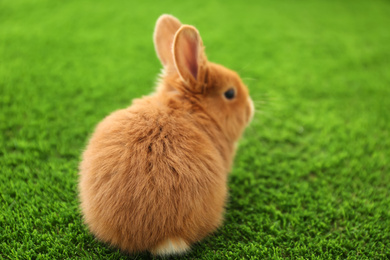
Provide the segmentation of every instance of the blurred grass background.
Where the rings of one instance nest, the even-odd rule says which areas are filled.
[[[0,219],[0,259],[104,259],[149,258],[148,254],[127,256],[95,240],[83,226],[77,199],[77,171],[80,155],[95,125],[105,116],[114,110],[128,106],[132,99],[151,93],[161,66],[155,55],[152,38],[155,21],[163,13],[174,14],[184,23],[195,25],[201,33],[209,59],[238,71],[249,87],[258,111],[253,122],[241,141],[229,183],[230,195],[225,224],[218,232],[194,246],[193,251],[182,259],[383,259],[390,258],[390,189],[389,163],[390,151],[390,3],[386,1],[167,1],[72,1],[19,0],[0,2]]]

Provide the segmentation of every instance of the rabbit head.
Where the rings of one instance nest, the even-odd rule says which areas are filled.
[[[157,54],[163,66],[162,84],[158,88],[158,92],[178,92],[181,94],[193,99],[215,122],[229,141],[236,142],[239,138],[246,125],[250,122],[254,112],[254,107],[247,88],[237,73],[220,65],[208,61],[204,49],[203,43],[198,31],[195,27],[188,25],[182,25],[179,20],[172,16],[168,15],[162,15],[157,21],[154,34],[154,43]]]

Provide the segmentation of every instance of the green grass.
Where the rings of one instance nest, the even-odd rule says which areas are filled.
[[[129,257],[95,240],[82,223],[77,194],[78,165],[81,153],[96,124],[113,110],[128,106],[132,99],[151,92],[161,66],[154,53],[152,35],[155,21],[161,13],[170,13],[178,17],[182,22],[195,25],[201,32],[209,59],[239,71],[249,87],[259,112],[241,140],[229,184],[230,194],[225,223],[216,233],[193,247],[193,251],[183,259],[278,259],[390,259],[390,91],[390,3],[386,1],[200,1],[185,2],[113,1],[0,1],[0,258],[9,259],[123,259]],[[151,257],[141,253],[136,259]]]

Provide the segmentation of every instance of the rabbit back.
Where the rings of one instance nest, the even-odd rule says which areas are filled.
[[[188,245],[198,241],[214,230],[221,224],[227,192],[225,167],[222,159],[209,137],[191,121],[191,116],[180,110],[167,107],[153,97],[149,97],[137,101],[129,108],[116,111],[104,119],[97,127],[84,153],[80,169],[80,192],[81,206],[86,223],[94,234],[102,240],[130,252],[152,250],[170,239],[179,239]]]

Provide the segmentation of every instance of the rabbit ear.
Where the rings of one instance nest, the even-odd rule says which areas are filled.
[[[173,45],[173,51],[175,67],[181,78],[187,85],[192,86],[199,87],[199,83],[202,81],[203,75],[204,65],[206,61],[206,57],[204,53],[204,50],[202,41],[198,31],[195,27],[187,25],[183,25],[176,33]]]
[[[174,38],[176,32],[177,32],[181,25],[180,21],[176,18],[170,15],[164,14],[159,17],[156,23],[153,37],[154,41],[155,48],[157,55],[161,62],[164,67],[170,67],[174,68],[174,65],[172,51],[172,45]]]

